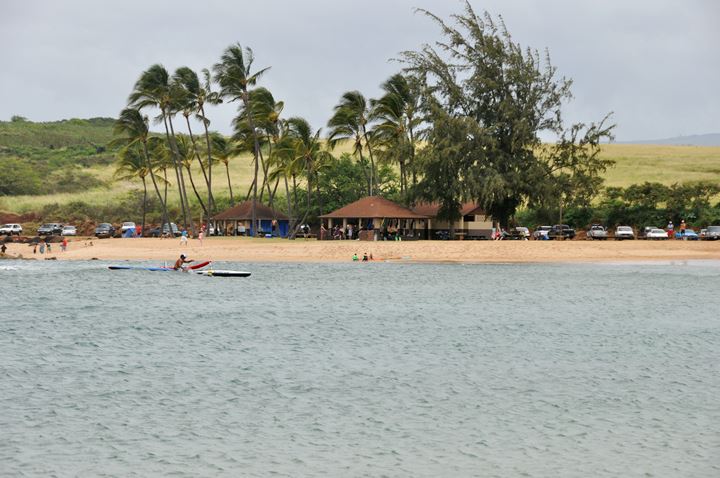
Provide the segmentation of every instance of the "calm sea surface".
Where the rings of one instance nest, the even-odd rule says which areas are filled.
[[[162,272],[108,271],[105,262],[1,262],[0,272],[0,476],[351,476],[430,477],[601,476],[720,477],[720,262],[637,265],[435,265],[371,263],[323,264],[219,264],[227,268],[253,271],[251,279],[224,279]]]

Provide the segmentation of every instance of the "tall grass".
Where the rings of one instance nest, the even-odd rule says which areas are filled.
[[[720,182],[720,147],[669,146],[661,145],[627,145],[611,144],[602,146],[602,156],[617,162],[605,173],[606,185],[623,187],[648,181],[666,184],[706,181]],[[91,167],[87,171],[111,185],[106,188],[99,188],[81,192],[30,196],[0,197],[0,210],[21,213],[37,211],[47,204],[80,201],[93,205],[111,204],[130,190],[141,188],[141,182],[115,181],[113,177],[115,169],[113,165]],[[230,176],[236,201],[244,199],[253,178],[252,158],[250,154],[244,154],[230,160]],[[225,168],[221,164],[213,167],[213,189],[215,196],[229,196]],[[207,194],[205,184],[198,167],[193,173],[200,195],[204,199]],[[176,188],[171,184],[168,190],[169,205],[177,206],[179,202]],[[351,144],[339,145],[335,152],[338,156],[345,152],[350,152]],[[186,179],[189,195],[192,201],[194,196]],[[169,171],[169,180],[174,184],[174,173]],[[150,188],[149,194],[155,194]]]

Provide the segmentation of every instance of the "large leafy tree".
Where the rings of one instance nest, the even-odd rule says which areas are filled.
[[[256,72],[251,71],[254,60],[253,51],[249,48],[243,49],[239,43],[230,46],[224,51],[219,62],[213,66],[215,79],[220,86],[220,97],[227,98],[230,102],[240,101],[243,110],[252,111],[251,107],[250,92],[260,78],[269,68],[264,68]],[[253,114],[247,114],[248,124],[253,140],[254,178],[252,206],[252,215],[253,231],[257,235],[257,198],[260,145],[260,136],[256,128]]]
[[[475,123],[469,140],[477,150],[466,158],[471,161],[459,166],[464,177],[468,196],[475,199],[498,221],[505,226],[521,204],[559,196],[559,190],[568,185],[566,179],[582,169],[584,175],[595,175],[606,167],[592,151],[586,154],[586,148],[597,150],[600,139],[609,136],[612,128],[602,124],[575,128],[584,132],[582,138],[574,136],[575,144],[581,139],[584,147],[579,149],[563,140],[549,150],[542,147],[541,134],[562,136],[565,131],[562,116],[562,104],[571,97],[571,81],[557,76],[548,54],[542,55],[536,50],[524,48],[514,42],[502,19],[496,20],[486,13],[482,16],[477,15],[467,1],[462,15],[454,15],[452,24],[426,11],[422,11],[440,26],[444,39],[432,46],[427,44],[419,50],[402,53],[408,69],[422,79],[426,105],[438,103],[450,117],[465,118]]]

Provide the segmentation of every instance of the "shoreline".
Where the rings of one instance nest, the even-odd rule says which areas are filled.
[[[189,259],[220,261],[249,262],[324,263],[350,262],[354,253],[361,257],[365,252],[372,256],[374,262],[423,263],[490,263],[494,264],[545,263],[613,263],[704,260],[720,260],[720,241],[611,241],[405,241],[401,242],[383,241],[373,242],[355,241],[321,241],[300,238],[296,240],[224,237],[212,237],[204,240],[202,246],[198,239],[190,239],[187,246],[181,246],[179,239],[135,238],[131,239],[115,239],[75,238],[69,241],[67,252],[61,252],[59,244],[53,244],[52,254],[32,254],[32,245],[8,242],[7,260],[20,253],[26,259],[86,260],[173,261],[183,252]]]

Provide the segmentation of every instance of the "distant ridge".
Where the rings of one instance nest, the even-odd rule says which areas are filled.
[[[710,134],[692,135],[653,140],[620,141],[617,141],[618,144],[644,144],[667,145],[696,146],[720,146],[720,133],[712,133]]]

